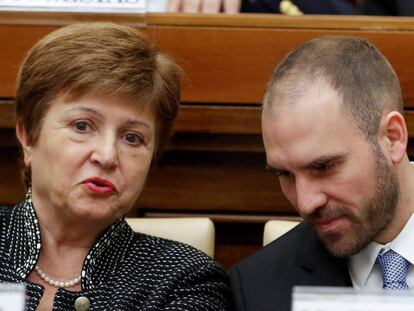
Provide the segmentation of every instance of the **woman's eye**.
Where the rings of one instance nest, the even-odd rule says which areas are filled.
[[[90,126],[87,122],[81,121],[74,123],[74,128],[78,131],[83,132],[87,131],[90,127]]]
[[[124,139],[130,144],[135,145],[139,145],[143,143],[143,140],[141,136],[137,134],[133,133],[128,133],[124,135]]]

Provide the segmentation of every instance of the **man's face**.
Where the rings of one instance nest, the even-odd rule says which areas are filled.
[[[392,221],[398,201],[398,180],[393,168],[384,156],[379,145],[367,141],[351,116],[341,110],[341,97],[323,80],[308,86],[301,96],[293,103],[283,103],[279,107],[264,111],[262,121],[263,136],[268,165],[273,168],[279,177],[282,191],[306,222],[310,224],[326,247],[333,255],[343,257],[356,253],[377,237],[386,227]]]

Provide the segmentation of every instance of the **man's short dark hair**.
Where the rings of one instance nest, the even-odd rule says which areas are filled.
[[[342,97],[344,110],[351,114],[359,127],[369,141],[375,139],[383,111],[387,109],[396,110],[403,114],[403,108],[401,90],[398,78],[391,65],[378,49],[366,39],[346,36],[324,36],[304,43],[287,55],[275,69],[268,84],[263,106],[264,112],[280,104],[294,100],[294,97],[303,94],[303,88],[312,85],[313,81],[321,78],[326,80]]]

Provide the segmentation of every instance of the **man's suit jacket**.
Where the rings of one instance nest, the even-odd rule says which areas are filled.
[[[324,247],[312,231],[308,225],[302,223],[280,238],[270,244],[257,253],[241,262],[230,271],[231,286],[233,294],[233,309],[241,311],[291,311],[291,297],[292,287],[296,285],[325,286],[352,286],[346,260],[333,257]]]
[[[305,0],[290,0],[305,14],[339,14],[352,15],[356,14],[356,10],[349,0],[311,0],[313,1]],[[280,0],[242,0],[241,10],[242,12],[255,13],[280,13],[279,8]]]
[[[365,0],[362,5],[362,14],[367,15],[383,15],[404,16],[414,16],[414,1],[410,0]]]

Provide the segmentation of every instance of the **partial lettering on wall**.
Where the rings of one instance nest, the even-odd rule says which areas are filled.
[[[51,12],[86,12],[109,13],[145,13],[146,9],[146,0],[0,0],[0,11],[28,11]]]

